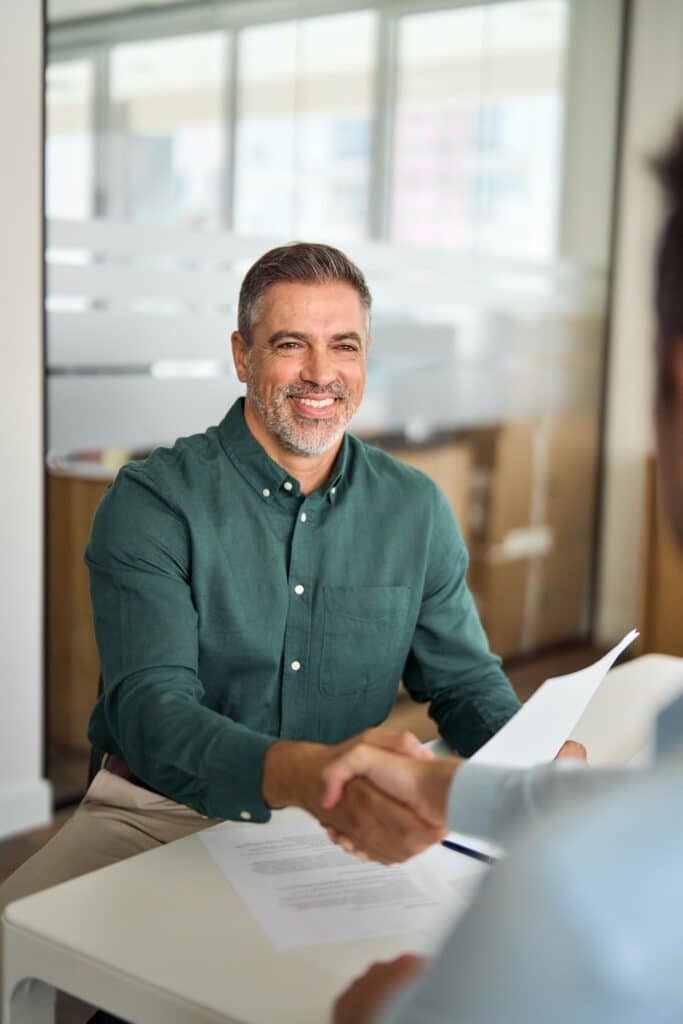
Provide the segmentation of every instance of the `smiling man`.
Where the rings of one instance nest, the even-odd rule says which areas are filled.
[[[269,251],[248,271],[239,294],[238,329],[232,336],[234,363],[247,391],[219,424],[123,468],[99,505],[86,554],[104,687],[91,718],[90,739],[107,756],[78,811],[56,837],[0,888],[0,907],[14,899],[225,819],[267,821],[273,807],[302,806],[357,851],[384,863],[402,860],[441,838],[444,831],[359,777],[348,784],[338,806],[322,808],[325,765],[362,741],[413,756],[423,756],[416,738],[380,727],[393,705],[401,677],[416,701],[427,702],[444,738],[464,756],[471,754],[515,713],[519,703],[487,643],[466,583],[467,555],[457,524],[443,495],[430,479],[345,432],[364,394],[372,301],[362,274],[340,251],[324,245],[295,244]]]

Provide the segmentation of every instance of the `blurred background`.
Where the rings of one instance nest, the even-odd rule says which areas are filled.
[[[252,261],[270,246],[299,238],[341,246],[365,271],[375,300],[367,395],[354,424],[355,432],[435,477],[454,506],[471,552],[470,582],[494,650],[502,655],[513,679],[542,679],[540,666],[568,665],[610,645],[635,624],[641,631],[640,649],[683,654],[683,632],[677,624],[683,569],[660,518],[650,418],[650,262],[659,209],[646,161],[667,140],[683,97],[681,0],[279,0],[137,3],[132,0],[48,0],[45,49],[45,210],[46,688],[47,772],[59,801],[82,790],[86,726],[99,675],[82,556],[96,502],[122,463],[219,420],[241,390],[230,363],[229,344],[241,278]]]

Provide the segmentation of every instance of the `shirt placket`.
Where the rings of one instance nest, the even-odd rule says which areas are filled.
[[[288,608],[285,634],[282,685],[281,734],[290,738],[304,738],[307,734],[306,725],[308,701],[308,693],[312,678],[310,659],[311,641],[313,588],[315,583],[312,574],[315,528],[321,511],[319,496],[311,496],[301,501],[298,507],[291,542],[288,575]]]

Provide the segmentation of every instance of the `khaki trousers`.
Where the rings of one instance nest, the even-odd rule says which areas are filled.
[[[6,905],[60,883],[217,824],[219,819],[208,819],[187,807],[146,790],[103,769],[98,772],[79,807],[55,836],[10,876],[0,887],[0,919]],[[76,1010],[73,1000],[69,1000],[69,1020],[86,1019],[95,1011],[81,1002]],[[0,970],[2,963],[2,932],[0,928]]]

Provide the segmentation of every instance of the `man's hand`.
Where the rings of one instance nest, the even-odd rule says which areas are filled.
[[[380,749],[365,743],[358,743],[348,749],[323,769],[324,792],[322,799],[323,808],[331,809],[337,806],[350,782],[360,777],[368,780],[378,789],[410,808],[424,821],[439,827],[445,827],[448,795],[453,778],[463,759],[453,757],[430,761],[395,756],[388,748]],[[583,745],[574,741],[566,741],[554,760],[572,759],[587,761],[587,752]],[[327,831],[332,840],[351,852],[359,852],[350,838],[341,831],[328,827]]]
[[[333,1024],[373,1024],[389,1001],[402,987],[415,979],[425,968],[427,962],[424,958],[409,954],[405,954],[392,961],[373,964],[362,976],[357,979],[339,996],[334,1005]]]
[[[350,781],[359,776],[363,777],[384,793],[410,808],[427,823],[440,827],[445,826],[447,799],[453,776],[462,762],[462,758],[452,757],[436,760],[422,760],[400,757],[385,749],[379,749],[366,743],[359,743],[328,764],[323,771],[324,793],[322,799],[323,808],[332,808],[336,806]]]
[[[343,799],[333,808],[323,807],[323,774],[328,764],[347,754],[359,745],[392,751],[398,760],[420,763],[434,758],[412,734],[379,728],[366,731],[344,743],[333,746],[295,741],[278,741],[269,748],[264,763],[263,788],[264,799],[271,807],[298,806],[309,812],[334,834],[343,836],[345,848],[383,863],[393,863],[407,859],[443,838],[445,830],[442,826],[420,819],[413,811],[380,791],[367,780],[358,778],[349,783]]]
[[[584,745],[575,741],[569,740],[563,744],[555,758],[556,761],[568,759],[580,760],[586,762],[588,761],[587,751]]]

